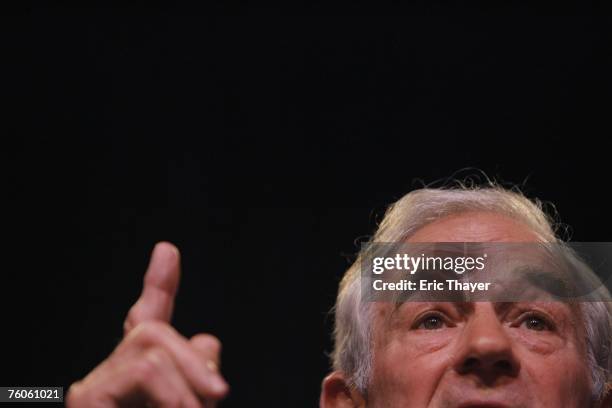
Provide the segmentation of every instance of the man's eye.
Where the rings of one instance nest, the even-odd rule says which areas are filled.
[[[432,315],[425,317],[421,322],[418,327],[420,329],[430,330],[434,330],[441,329],[445,324],[445,323],[442,317],[437,315]]]
[[[530,315],[525,318],[523,322],[527,328],[531,330],[538,331],[551,330],[552,328],[550,324],[543,318],[539,316],[534,315]]]

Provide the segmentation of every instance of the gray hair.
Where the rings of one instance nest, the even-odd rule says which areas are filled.
[[[547,214],[541,201],[528,199],[517,190],[510,190],[490,182],[485,186],[466,186],[462,184],[453,187],[437,188],[424,188],[412,191],[390,206],[370,242],[403,242],[423,226],[444,217],[470,211],[485,211],[503,214],[526,224],[543,242],[564,243],[558,236],[558,229],[563,226],[552,216]],[[333,368],[344,373],[353,387],[365,393],[368,387],[373,359],[371,348],[372,339],[371,326],[371,303],[362,300],[359,280],[362,252],[346,272],[340,284],[335,309],[334,349],[332,354]],[[612,338],[612,303],[607,302],[585,302],[580,305],[586,329],[585,340],[587,348],[587,362],[592,374],[593,397],[595,401],[603,397],[610,384],[612,368],[611,346]],[[604,299],[610,299],[610,295],[603,286]]]

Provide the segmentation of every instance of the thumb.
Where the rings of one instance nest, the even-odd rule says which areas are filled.
[[[172,244],[168,242],[158,242],[152,253],[149,265],[144,277],[144,281],[143,290],[140,297],[131,308],[124,323],[124,330],[125,334],[142,322],[153,320],[157,320],[169,323],[172,315],[175,297],[178,287],[180,276],[180,257],[178,249]]]

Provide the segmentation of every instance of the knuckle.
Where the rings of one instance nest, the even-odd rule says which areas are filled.
[[[129,317],[124,321],[123,325],[123,329],[124,333],[128,333],[133,327],[133,325],[129,318]]]
[[[155,321],[146,321],[139,324],[133,329],[132,334],[136,341],[142,343],[155,343],[156,339],[164,332],[168,329],[166,324],[161,322]]]
[[[66,407],[77,407],[83,400],[83,387],[81,382],[79,381],[71,384],[67,392],[66,397]]]
[[[210,334],[199,334],[194,336],[191,341],[195,345],[199,348],[206,349],[219,353],[221,351],[222,345],[221,341],[215,336]]]
[[[134,374],[139,381],[144,382],[148,382],[150,381],[159,375],[167,361],[168,356],[166,354],[162,349],[154,348],[144,353],[142,358],[138,359],[134,369]]]
[[[150,361],[146,360],[142,360],[135,366],[133,374],[137,381],[141,383],[146,383],[150,381],[155,377],[156,373],[155,374],[156,369],[154,365]]]
[[[140,336],[144,337],[146,339],[153,337],[161,330],[161,326],[158,322],[154,321],[148,321],[141,323],[138,327]]]
[[[130,308],[126,317],[126,321],[125,323],[133,327],[140,321],[140,318],[142,314],[141,312],[141,308],[136,304]]]

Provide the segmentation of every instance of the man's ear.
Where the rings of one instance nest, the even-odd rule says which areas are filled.
[[[344,374],[338,371],[335,371],[325,377],[322,383],[322,387],[320,399],[320,408],[360,408],[365,407],[365,400],[361,393],[349,385],[348,381]]]

